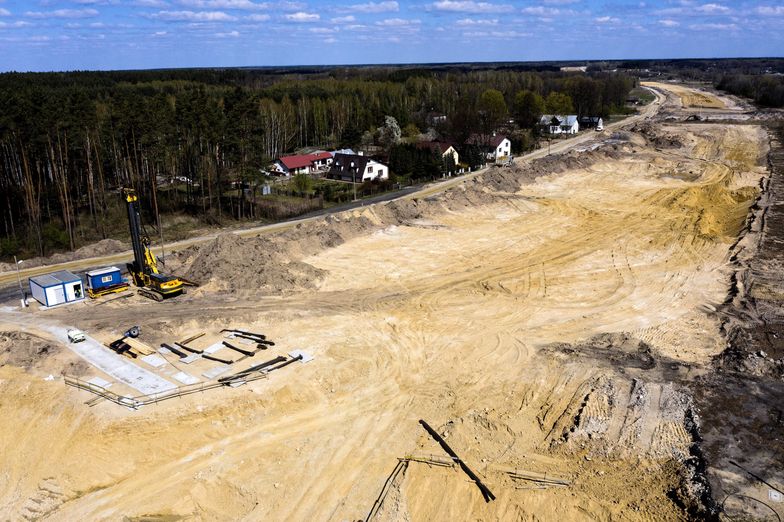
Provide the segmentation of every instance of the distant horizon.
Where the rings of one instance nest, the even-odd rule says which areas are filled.
[[[563,66],[579,66],[579,64],[590,64],[608,62],[642,61],[640,62],[655,61],[674,62],[692,60],[698,61],[747,60],[784,60],[783,56],[745,56],[701,57],[695,56],[674,58],[670,57],[643,58],[585,59],[577,59],[498,61],[464,61],[442,62],[351,63],[317,64],[313,63],[264,65],[178,66],[168,67],[97,69],[27,70],[1,70],[0,74],[48,74],[107,72],[138,72],[182,70],[261,69],[335,68],[386,67],[407,67],[412,66],[429,67],[450,67],[464,65],[522,65],[551,64]]]
[[[597,0],[423,0],[419,3],[389,0],[0,0],[0,71],[41,72],[215,68],[325,66],[446,63],[583,61],[655,59],[661,55],[677,59],[762,57],[780,54],[784,48],[784,0],[620,0],[616,3]]]

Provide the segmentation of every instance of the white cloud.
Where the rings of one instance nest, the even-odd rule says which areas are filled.
[[[509,31],[476,31],[463,33],[463,37],[474,38],[482,38],[505,39],[513,39],[531,36],[531,33],[528,33],[511,30]]]
[[[324,27],[319,27],[315,28],[310,28],[309,31],[310,33],[319,34],[331,34],[335,32],[335,29],[328,28]]]
[[[0,16],[10,16],[11,14],[12,13],[8,10],[3,8],[0,8]]]
[[[250,21],[258,22],[262,22],[270,20],[270,15],[266,14],[254,14],[253,15],[249,15],[246,19]]]
[[[285,15],[285,17],[288,21],[297,22],[315,22],[320,20],[320,14],[310,13],[300,11],[292,14]]]
[[[728,24],[716,23],[705,23],[703,24],[693,24],[689,26],[690,29],[695,30],[701,30],[724,31],[729,31],[738,29],[737,25],[733,23]]]
[[[279,1],[275,6],[280,9],[286,11],[300,11],[304,10],[307,6],[305,3],[293,1]]]
[[[421,24],[421,20],[417,19],[412,19],[410,20],[398,18],[392,18],[376,22],[376,25],[380,26],[391,27],[404,27]]]
[[[171,21],[208,22],[214,22],[233,21],[237,18],[220,11],[159,11],[158,13],[147,15],[150,18]]]
[[[695,8],[696,11],[705,14],[725,14],[730,12],[730,9],[728,7],[718,4],[710,3],[699,6]]]
[[[608,24],[615,24],[620,22],[620,19],[615,17],[607,16],[601,16],[603,17],[598,17],[593,20],[597,23],[604,24],[610,23]]]
[[[755,9],[756,13],[764,15],[773,16],[780,16],[784,15],[784,6],[760,6]]]
[[[509,12],[513,10],[513,6],[506,4],[497,4],[485,2],[478,2],[471,0],[440,0],[430,5],[433,9],[441,11],[459,12],[482,13],[496,13]]]
[[[32,24],[28,22],[24,21],[17,21],[9,23],[0,21],[0,28],[19,28],[31,26]]]
[[[167,35],[169,33],[166,31],[158,31],[154,33],[153,36],[158,37],[162,37]]]
[[[356,18],[354,16],[348,15],[350,16],[337,17],[330,19],[331,23],[336,24],[341,24],[355,22]]]
[[[663,19],[658,21],[659,24],[666,27],[676,27],[680,25],[680,23],[674,20],[668,19]]]
[[[239,32],[235,30],[236,31],[227,32],[223,32],[215,33],[215,36],[219,38],[235,38],[240,36]]]
[[[543,16],[548,16],[569,15],[576,14],[571,10],[564,10],[556,8],[547,7],[541,6],[537,6],[533,7],[529,7],[522,9],[522,13],[530,15]]]
[[[178,4],[188,7],[203,9],[226,9],[249,10],[265,10],[271,6],[267,3],[257,3],[250,0],[177,0]]]
[[[25,16],[32,18],[86,18],[98,16],[99,12],[94,9],[57,9],[59,10],[40,12],[26,12]]]
[[[134,0],[133,5],[143,7],[151,7],[162,8],[170,6],[166,1],[162,0]]]
[[[373,1],[367,3],[351,5],[349,9],[354,11],[366,13],[399,12],[399,5],[397,1],[391,1],[371,2]]]
[[[461,19],[456,22],[456,25],[461,26],[494,26],[498,24],[498,19],[481,19],[477,20],[473,19]]]
[[[577,3],[581,0],[543,0],[544,5],[565,5]]]

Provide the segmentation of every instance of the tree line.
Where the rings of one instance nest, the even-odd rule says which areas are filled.
[[[752,99],[757,104],[761,106],[779,108],[784,107],[784,76],[762,75],[723,75],[716,83],[716,87],[721,90],[737,95]]]
[[[462,144],[471,133],[487,133],[511,116],[523,127],[534,128],[534,113],[545,111],[605,115],[620,109],[636,80],[623,74],[597,72],[589,75],[496,68],[484,70],[442,67],[433,70],[424,67],[380,68],[230,69],[48,73],[7,73],[0,76],[0,203],[4,209],[0,231],[0,257],[14,254],[45,255],[125,232],[124,209],[117,190],[121,186],[134,186],[144,203],[147,219],[153,226],[160,213],[186,212],[208,222],[260,218],[251,199],[228,195],[228,183],[258,180],[269,163],[281,155],[304,147],[333,148],[358,146],[390,115],[404,128],[424,131],[432,125],[433,114],[443,115],[438,133]],[[163,185],[162,180],[176,180],[177,190]]]

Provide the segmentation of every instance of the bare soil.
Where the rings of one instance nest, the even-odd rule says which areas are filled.
[[[205,285],[177,299],[155,304],[136,296],[17,316],[2,311],[6,332],[15,318],[27,333],[47,339],[44,324],[75,325],[107,341],[134,323],[142,326],[144,341],[152,346],[205,331],[215,338],[220,329],[233,327],[262,332],[276,341],[271,356],[296,348],[308,349],[316,358],[239,388],[206,392],[130,412],[105,402],[90,408],[82,403],[92,397],[20,369],[28,363],[0,367],[1,413],[16,429],[0,431],[0,445],[15,449],[0,456],[0,515],[9,519],[298,520],[361,520],[382,500],[373,520],[690,520],[732,515],[764,517],[739,495],[767,500],[767,490],[728,460],[757,472],[783,453],[764,439],[778,436],[772,405],[781,392],[772,381],[750,381],[743,368],[717,373],[727,349],[726,304],[738,279],[735,252],[769,176],[767,131],[759,126],[687,123],[655,119],[602,134],[575,151],[484,173],[439,195],[376,205],[315,221],[281,233],[251,238],[226,235],[178,254],[169,267]],[[489,504],[460,468],[426,463],[447,456],[418,423],[425,418],[497,496]],[[510,470],[562,478],[565,487],[512,477]],[[764,479],[781,487],[782,474],[770,464]],[[745,442],[727,454],[730,436]],[[754,450],[758,459],[735,460]],[[667,115],[683,110],[670,102]],[[400,459],[408,465],[392,477]]]

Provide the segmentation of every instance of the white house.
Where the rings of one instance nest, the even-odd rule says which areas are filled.
[[[545,132],[552,134],[577,134],[579,131],[579,123],[576,115],[542,115],[539,123]]]
[[[351,154],[335,153],[329,174],[329,178],[338,179],[343,181],[359,183],[376,179],[381,180],[389,179],[389,171],[388,167],[369,158],[361,154]]]
[[[436,141],[426,141],[417,143],[417,147],[425,149],[429,149],[438,154],[444,159],[451,156],[454,165],[459,165],[459,154],[452,144],[446,142]]]
[[[486,153],[487,160],[492,161],[499,161],[500,159],[509,157],[511,153],[511,141],[504,135],[495,134],[491,136],[472,135],[467,141],[468,144],[477,145],[483,149]]]

